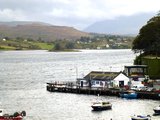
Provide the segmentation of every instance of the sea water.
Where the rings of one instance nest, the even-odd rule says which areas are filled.
[[[12,114],[16,111],[20,111],[25,110],[27,114],[24,120],[111,120],[130,120],[132,115],[153,115],[153,108],[159,105],[160,101],[143,99],[129,100],[123,99],[118,97],[104,96],[99,96],[99,98],[112,103],[112,110],[102,111],[96,112],[92,111],[91,104],[93,102],[98,98],[94,95],[72,94],[68,93],[48,92],[46,89],[46,82],[63,81],[75,81],[77,77],[82,78],[91,71],[107,71],[116,72],[123,71],[124,65],[133,65],[133,62],[136,56],[130,49],[123,49],[121,50],[81,50],[81,52],[50,52],[38,50],[36,51],[0,51],[0,108],[4,109],[6,113]],[[160,116],[152,116],[152,120],[160,120]]]

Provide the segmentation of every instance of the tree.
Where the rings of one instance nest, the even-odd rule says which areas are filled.
[[[70,49],[74,49],[75,48],[75,44],[73,42],[64,40],[58,40],[54,42],[54,50],[61,50]]]
[[[57,41],[54,45],[54,50],[62,50],[64,48],[62,48],[60,43],[58,42]]]
[[[145,54],[160,55],[160,48],[159,50],[160,46],[160,16],[158,13],[157,16],[154,17],[149,20],[146,25],[141,28],[139,32],[139,36],[138,34],[132,44],[132,49],[135,53],[140,52],[140,53],[143,52]]]
[[[74,49],[74,43],[69,41],[65,43],[67,44],[65,45],[66,49]]]

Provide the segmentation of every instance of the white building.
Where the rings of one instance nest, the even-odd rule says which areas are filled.
[[[124,74],[121,72],[105,72],[97,71],[93,71],[91,72],[82,79],[78,79],[77,82],[80,87],[88,87],[86,86],[93,88],[106,88],[121,87],[127,86],[129,82],[129,78]]]
[[[120,87],[126,86],[130,84],[129,83],[130,79],[125,75],[121,72],[120,71],[119,75],[114,78],[112,82],[113,82],[113,86]]]

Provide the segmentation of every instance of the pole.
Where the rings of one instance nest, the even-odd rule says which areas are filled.
[[[76,80],[78,77],[78,68],[76,67],[75,66],[76,70]]]

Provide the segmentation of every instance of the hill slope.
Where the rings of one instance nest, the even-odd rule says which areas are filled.
[[[89,32],[101,33],[114,34],[138,34],[140,28],[147,23],[148,20],[156,14],[153,13],[141,13],[143,14],[138,14],[130,16],[124,16],[118,17],[114,19],[110,20],[106,20],[97,22],[87,27],[84,31]]]
[[[61,26],[54,26],[46,23],[36,22],[24,22],[20,21],[22,22],[0,22],[0,39],[5,38],[3,37],[14,38],[20,37],[20,38],[38,40],[49,41],[53,41],[57,39],[63,39],[72,40],[80,38],[82,36],[89,36],[89,34],[88,33],[77,30],[71,27]]]

